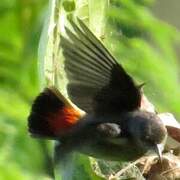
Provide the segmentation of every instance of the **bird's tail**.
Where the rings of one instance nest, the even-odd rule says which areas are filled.
[[[82,115],[81,111],[78,110],[71,105],[68,101],[57,89],[53,87],[54,88],[46,88],[35,100],[32,106],[31,112],[28,118],[28,123],[29,131],[31,135],[41,137],[43,138],[56,139],[61,135],[65,133],[80,119]]]

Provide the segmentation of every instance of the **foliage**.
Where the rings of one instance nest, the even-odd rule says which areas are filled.
[[[129,73],[132,74],[136,81],[140,83],[145,82],[146,84],[144,90],[146,95],[148,95],[150,99],[156,107],[158,111],[165,111],[173,113],[180,118],[179,103],[180,98],[178,70],[179,66],[174,49],[173,48],[173,43],[179,42],[179,32],[173,27],[161,21],[154,17],[148,8],[140,3],[133,1],[128,0],[126,1],[117,0],[113,0],[112,5],[109,12],[109,26],[107,33],[111,32],[112,36],[107,35],[107,42],[111,41],[113,45],[108,49],[111,49],[119,60],[120,63],[122,63]],[[121,34],[117,33],[121,30]]]
[[[0,6],[0,20],[1,24],[0,33],[0,97],[0,147],[1,145],[0,152],[1,156],[0,161],[0,179],[34,179],[42,177],[45,171],[45,156],[47,155],[42,152],[46,150],[46,148],[43,142],[40,143],[29,137],[27,130],[27,118],[32,100],[38,92],[37,70],[37,47],[42,24],[42,16],[44,13],[45,4],[42,0],[38,1],[25,1],[27,0],[18,1],[2,0]]]

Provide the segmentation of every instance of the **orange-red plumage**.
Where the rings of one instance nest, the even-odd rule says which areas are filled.
[[[52,114],[48,116],[48,120],[50,127],[56,136],[57,135],[64,133],[66,131],[78,121],[80,117],[81,116],[79,112],[73,108],[69,107],[64,107],[64,108],[57,110],[59,111],[55,114]]]
[[[68,102],[63,96],[63,95],[54,88],[46,88],[34,101],[30,115],[28,119],[29,125],[29,131],[32,135],[37,136],[52,138],[59,138],[59,135],[61,135],[65,133],[70,130],[73,125],[79,120],[82,114],[75,108],[70,104]]]

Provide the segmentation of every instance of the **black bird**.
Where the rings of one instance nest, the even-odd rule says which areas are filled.
[[[67,90],[71,101],[86,113],[83,113],[69,103],[56,88],[52,87],[46,88],[34,101],[31,112],[28,119],[29,132],[34,136],[42,138],[48,138],[56,140],[61,143],[56,148],[56,156],[65,157],[68,152],[74,151],[78,151],[95,157],[112,160],[123,160],[127,161],[136,159],[140,157],[150,150],[154,150],[160,157],[159,145],[165,140],[167,132],[165,127],[158,116],[156,114],[144,111],[140,109],[141,99],[141,93],[140,86],[136,85],[133,80],[98,39],[93,34],[82,21],[78,19],[78,23],[70,21],[73,31],[65,28],[68,38],[61,36],[61,46],[65,60],[65,70],[68,80]]]

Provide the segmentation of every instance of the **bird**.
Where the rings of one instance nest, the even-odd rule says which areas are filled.
[[[55,150],[56,158],[60,159],[69,155],[67,154],[75,151],[97,158],[115,161],[132,161],[141,157],[150,151],[154,152],[161,158],[161,152],[160,145],[165,141],[167,134],[166,128],[156,113],[148,112],[140,108],[142,95],[141,86],[136,84],[133,79],[118,62],[109,51],[101,42],[81,20],[77,18],[76,22],[73,20],[69,20],[72,29],[65,27],[66,36],[60,35],[60,45],[64,58],[64,68],[68,80],[67,91],[70,101],[62,95],[62,93],[55,86],[47,87],[34,99],[28,119],[28,130],[32,137],[55,140],[57,143]]]

